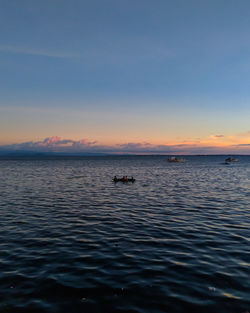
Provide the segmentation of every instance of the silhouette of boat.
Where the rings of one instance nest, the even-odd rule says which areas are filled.
[[[185,162],[186,160],[184,158],[170,157],[168,158],[168,162]]]
[[[225,163],[238,162],[238,159],[233,158],[231,157],[227,157],[229,158],[225,159]]]
[[[134,183],[135,181],[135,179],[133,177],[129,178],[125,176],[121,178],[117,178],[116,175],[113,179],[113,180],[115,183],[118,182],[122,182],[127,183],[125,182],[130,182]]]

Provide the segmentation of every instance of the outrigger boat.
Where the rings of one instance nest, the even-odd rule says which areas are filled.
[[[135,179],[133,177],[129,178],[126,176],[121,177],[123,178],[117,178],[116,175],[113,179],[113,180],[115,183],[118,182],[125,182],[123,183],[127,182],[131,182],[134,183],[135,181]]]
[[[231,157],[227,157],[229,158],[225,159],[225,163],[235,162],[239,162],[237,161],[239,160]]]
[[[186,160],[184,158],[170,157],[168,158],[168,162],[185,162]]]

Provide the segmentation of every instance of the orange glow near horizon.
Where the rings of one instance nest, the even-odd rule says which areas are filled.
[[[158,151],[160,145],[161,146],[168,147],[177,149],[176,154],[192,154],[192,152],[199,148],[204,149],[211,148],[211,153],[237,153],[237,151],[246,154],[250,154],[250,132],[243,133],[232,135],[211,135],[201,138],[181,140],[171,139],[161,141],[154,138],[148,138],[148,140],[141,140],[139,136],[131,141],[129,137],[118,140],[117,138],[107,138],[106,136],[100,137],[98,141],[94,138],[83,138],[79,136],[71,137],[67,136],[57,137],[59,136],[37,137],[33,138],[24,136],[24,138],[16,140],[13,138],[5,136],[1,138],[0,145],[2,146],[7,145],[20,144],[28,142],[39,143],[39,147],[43,147],[57,145],[57,142],[60,141],[60,147],[70,147],[74,141],[78,145],[86,145],[89,147],[97,147],[101,148],[102,146],[112,148],[122,147],[128,145],[129,145],[141,148],[146,148]],[[144,153],[138,150],[139,155]],[[181,152],[177,152],[179,148]]]

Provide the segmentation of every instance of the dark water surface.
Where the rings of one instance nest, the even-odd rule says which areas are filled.
[[[239,163],[223,165],[224,156],[205,157],[188,157],[187,163],[168,163],[166,157],[98,157],[0,160],[0,312],[36,312],[109,312],[160,312],[180,313],[184,312],[239,313],[250,311],[250,156],[239,156]],[[134,184],[112,183],[113,175],[132,175],[137,179]]]

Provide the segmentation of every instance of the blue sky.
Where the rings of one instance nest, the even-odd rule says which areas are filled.
[[[50,136],[57,135],[74,140],[85,138],[105,144],[120,144],[149,141],[155,144],[173,144],[200,140],[202,145],[211,140],[211,135],[222,134],[229,137],[238,138],[236,144],[249,143],[249,137],[239,138],[239,134],[249,132],[250,104],[249,88],[250,82],[250,2],[245,0],[236,1],[226,0],[215,1],[187,0],[168,1],[164,0],[120,0],[58,1],[52,0],[34,1],[0,0],[0,144],[12,144],[31,140],[38,141]],[[130,132],[125,130],[130,123]],[[112,123],[115,128],[115,133],[111,128]]]

